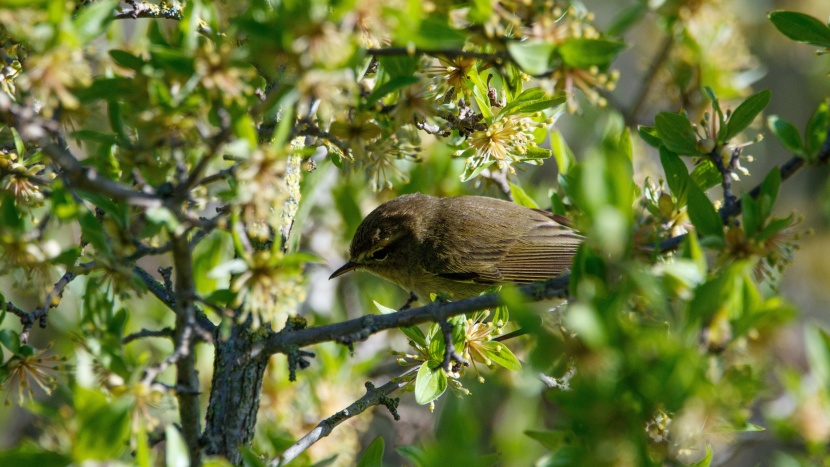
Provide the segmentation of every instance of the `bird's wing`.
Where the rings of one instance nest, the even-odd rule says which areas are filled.
[[[554,224],[549,224],[536,227],[515,241],[501,260],[497,263],[496,268],[500,274],[502,282],[531,282],[556,277],[571,267],[573,258],[584,238],[570,231]]]
[[[441,245],[442,239],[437,238],[435,248],[426,247],[425,251],[431,259],[423,268],[442,278],[461,282],[491,285],[508,282],[528,282],[555,277],[571,266],[571,261],[583,238],[561,224],[570,221],[549,212],[526,209],[517,210],[517,206],[499,201],[482,206],[481,201],[471,205],[457,204],[449,208],[443,221],[448,225],[435,231],[464,229],[463,225],[478,225],[477,229],[467,229],[466,241],[454,243],[451,249]],[[515,221],[517,213],[526,216],[519,222]],[[489,219],[488,223],[480,223],[481,218]],[[510,235],[504,235],[504,231],[510,231]]]

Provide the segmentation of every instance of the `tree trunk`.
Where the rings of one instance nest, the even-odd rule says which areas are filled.
[[[233,465],[240,465],[242,460],[239,448],[249,444],[253,438],[264,373],[268,363],[268,357],[251,357],[251,350],[257,336],[244,324],[233,323],[230,338],[224,342],[217,338],[215,344],[214,371],[204,434],[205,454],[225,456]]]

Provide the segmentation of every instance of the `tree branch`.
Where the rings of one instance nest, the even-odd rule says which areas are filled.
[[[6,94],[0,92],[0,120],[17,130],[24,142],[37,145],[46,153],[61,170],[60,174],[69,185],[76,188],[105,195],[115,200],[123,201],[133,205],[147,207],[158,207],[162,205],[161,199],[154,194],[134,190],[125,185],[98,175],[94,168],[84,167],[75,156],[64,147],[57,145],[53,141],[63,141],[56,121],[45,121],[37,116],[33,109],[12,102]]]
[[[168,338],[173,338],[174,333],[172,328],[164,328],[160,330],[156,330],[142,329],[142,330],[128,335],[123,338],[122,341],[123,344],[127,344],[141,338],[155,337]]]
[[[495,307],[506,303],[501,294],[488,294],[452,302],[436,302],[420,307],[383,315],[369,315],[338,323],[275,333],[254,347],[253,352],[263,352],[269,355],[276,353],[286,353],[293,347],[299,348],[322,342],[333,341],[349,342],[362,339],[387,329],[411,326],[427,322],[439,322],[454,316]],[[517,289],[530,301],[537,301],[564,296],[567,292],[569,277],[567,274],[543,282],[526,285]]]
[[[171,232],[172,253],[175,271],[175,300],[176,322],[174,333],[174,340],[179,357],[176,361],[177,373],[177,386],[181,388],[189,388],[190,391],[177,391],[182,434],[188,447],[190,458],[190,465],[198,467],[201,463],[200,430],[200,420],[201,416],[198,393],[199,387],[198,373],[195,365],[194,342],[191,338],[195,328],[197,311],[194,301],[196,297],[195,282],[193,271],[192,251],[186,235],[176,235]]]
[[[782,181],[789,179],[798,172],[801,168],[807,164],[807,160],[798,156],[794,156],[779,167]],[[742,197],[729,205],[724,205],[718,212],[725,223],[731,217],[737,216],[742,210]],[[815,159],[814,165],[827,164],[830,160],[830,126],[827,130],[826,138]],[[666,252],[676,249],[686,238],[688,234],[682,234],[668,239],[660,243],[658,247],[660,252]],[[762,183],[760,183],[744,195],[756,199],[760,195]]]
[[[415,370],[411,371],[377,388],[367,381],[365,385],[367,390],[366,394],[343,410],[322,421],[311,431],[286,450],[283,454],[271,460],[267,465],[272,467],[285,465],[302,453],[315,443],[330,434],[336,426],[349,419],[360,414],[372,406],[383,404],[388,407],[396,421],[400,419],[396,410],[398,399],[389,399],[388,395],[408,384],[410,379],[404,377]]]

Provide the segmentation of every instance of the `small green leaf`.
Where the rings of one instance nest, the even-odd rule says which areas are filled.
[[[574,154],[568,146],[562,135],[558,130],[550,131],[550,144],[553,155],[556,161],[559,174],[564,175],[568,173],[571,167],[572,167],[576,164],[576,160]]]
[[[699,154],[697,147],[697,139],[691,124],[686,116],[668,112],[660,112],[655,119],[655,124],[658,136],[664,145],[673,152],[679,155],[695,155]]]
[[[563,430],[541,431],[529,430],[524,432],[524,434],[540,443],[548,449],[552,451],[557,451],[564,445],[571,443],[573,440],[573,434],[567,431]]]
[[[511,41],[507,43],[507,49],[511,57],[525,73],[535,76],[540,75],[549,70],[552,56],[556,46],[550,42],[532,41]]]
[[[488,341],[481,344],[484,349],[486,349],[485,356],[495,363],[509,370],[516,371],[521,370],[521,364],[509,348],[506,347],[503,343],[494,341]]]
[[[660,138],[655,127],[651,127],[640,125],[638,128],[638,132],[643,141],[649,145],[653,147],[658,148],[661,143]]]
[[[814,324],[804,328],[804,339],[805,349],[811,373],[825,389],[830,389],[830,336],[823,330]]]
[[[378,100],[393,92],[405,87],[419,82],[419,78],[415,76],[397,76],[375,88],[372,92],[366,99],[366,105],[370,107],[374,105]]]
[[[395,449],[402,457],[410,462],[414,467],[422,467],[426,466],[426,454],[423,449],[415,446],[407,445],[405,446],[397,446]]]
[[[781,181],[781,175],[779,167],[775,167],[766,176],[761,185],[759,200],[761,203],[761,216],[764,218],[768,217],[772,212],[772,208],[776,201],[779,192]]]
[[[165,459],[167,467],[186,467],[190,465],[189,456],[187,446],[181,434],[174,424],[170,424],[165,429],[166,451]]]
[[[696,165],[695,167],[689,175],[691,179],[701,190],[705,192],[712,187],[722,183],[722,176],[712,161],[707,159]]]
[[[662,146],[659,151],[660,153],[660,160],[666,175],[666,181],[672,194],[675,196],[678,205],[682,207],[686,204],[687,186],[689,179],[688,170],[684,162],[675,154]]]
[[[387,307],[381,304],[374,300],[373,299],[373,304],[377,307],[381,314],[390,314],[395,313],[398,311],[397,310]]]
[[[550,158],[552,154],[552,151],[547,149],[534,146],[530,147],[527,147],[525,154],[522,155],[521,161],[528,163],[541,163],[540,161]]]
[[[88,211],[86,211],[78,217],[79,226],[81,226],[82,238],[92,244],[99,253],[110,253],[110,247],[107,238],[99,221],[93,214]]]
[[[816,156],[818,152],[828,137],[828,129],[830,129],[830,99],[824,99],[819,105],[814,113],[811,117],[807,125],[805,133],[805,143],[807,155],[812,157]]]
[[[15,150],[21,160],[25,154],[25,145],[19,133],[16,128],[12,127],[11,129]]]
[[[752,95],[742,102],[732,113],[727,122],[726,130],[722,132],[718,136],[719,142],[726,142],[748,127],[759,114],[766,108],[770,101],[771,93],[768,89]]]
[[[690,219],[701,236],[706,237],[712,236],[723,239],[724,235],[723,230],[723,222],[720,216],[715,209],[712,203],[700,188],[693,184],[687,185],[688,213]]]
[[[11,329],[2,329],[0,332],[0,343],[7,349],[14,354],[18,353],[20,349],[20,343],[19,334],[15,331]]]
[[[714,451],[711,445],[707,443],[706,454],[703,459],[698,462],[689,465],[689,467],[710,467],[713,459],[713,455]]]
[[[644,2],[636,2],[638,3],[625,8],[613,18],[610,25],[606,28],[605,33],[609,36],[616,37],[620,37],[634,25],[640,21],[649,12],[649,8]]]
[[[147,220],[154,224],[165,226],[168,232],[175,232],[177,228],[181,225],[179,221],[171,210],[162,206],[148,208],[145,212]]]
[[[428,361],[421,365],[416,377],[415,387],[414,391],[416,402],[422,405],[429,403],[441,396],[446,389],[448,384],[447,378],[440,366],[440,362]]]
[[[126,51],[114,49],[108,52],[113,61],[120,66],[135,71],[141,71],[146,63],[143,59]]]
[[[383,458],[385,447],[383,436],[379,435],[366,447],[357,464],[357,467],[383,467]]]
[[[624,43],[602,39],[572,38],[562,43],[557,50],[563,61],[566,65],[577,68],[585,69],[595,66],[603,68],[609,65],[617,55],[626,47]]]
[[[469,163],[465,165],[465,169],[464,173],[460,177],[461,182],[466,182],[480,175],[483,171],[487,169],[494,164],[494,161],[489,161],[479,165],[474,170]]]
[[[801,156],[805,156],[804,147],[801,136],[795,126],[786,120],[776,115],[772,115],[767,120],[768,126],[779,141],[785,148],[797,155]]]
[[[783,34],[787,37],[798,42],[802,42],[824,47],[830,47],[830,28],[817,18],[799,12],[778,10],[770,13],[768,17],[775,27]]]
[[[101,1],[97,1],[93,4],[85,6],[73,21],[76,32],[82,44],[85,44],[98,37],[106,28],[114,18],[114,11],[119,2],[114,0],[105,0]]]
[[[511,196],[512,196],[515,203],[528,208],[537,209],[539,208],[538,204],[529,196],[526,193],[521,187],[512,183],[509,183]]]

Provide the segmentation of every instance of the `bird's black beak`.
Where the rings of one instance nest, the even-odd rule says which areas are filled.
[[[336,270],[329,278],[331,280],[357,268],[361,266],[359,264],[351,261],[348,262]]]

